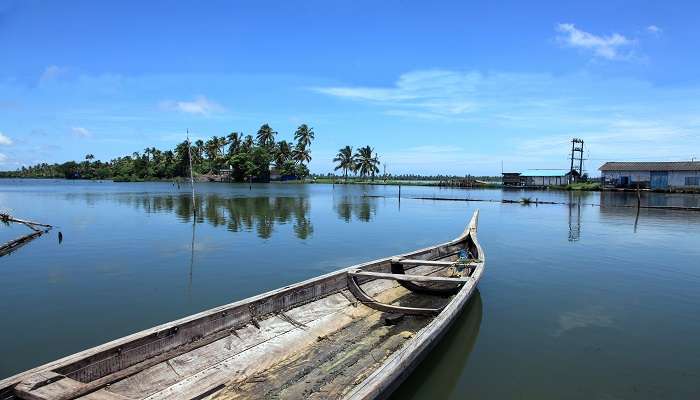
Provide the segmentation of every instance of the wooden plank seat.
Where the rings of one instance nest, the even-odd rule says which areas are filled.
[[[413,281],[426,282],[445,282],[463,284],[474,278],[456,278],[432,276],[384,273],[361,271],[363,270],[348,270],[348,288],[353,295],[361,302],[367,306],[380,311],[406,314],[411,315],[436,315],[440,313],[444,307],[436,308],[430,308],[408,307],[383,303],[376,300],[365,292],[360,286],[355,278],[360,277],[364,277],[378,279],[384,279],[395,280],[400,282],[409,282]]]

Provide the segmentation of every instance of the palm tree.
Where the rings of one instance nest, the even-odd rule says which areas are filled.
[[[93,154],[86,154],[85,159],[87,161],[89,161],[95,158]]]
[[[310,151],[308,148],[300,146],[301,145],[297,144],[292,152],[292,158],[296,161],[301,164],[307,163],[311,161],[311,156]]]
[[[362,177],[370,175],[373,182],[374,179],[374,175],[379,172],[378,166],[380,163],[378,156],[372,156],[373,150],[369,145],[365,147],[361,147],[355,155],[356,159],[356,167]]]
[[[352,170],[355,163],[355,158],[352,152],[352,148],[350,146],[346,146],[340,149],[333,161],[339,163],[335,168],[335,170],[343,169],[344,173],[344,179],[347,183],[348,174],[348,170]]]
[[[315,137],[314,133],[313,128],[308,127],[305,123],[299,126],[295,132],[294,137],[297,142],[297,147],[301,147],[305,149],[305,148],[309,147],[312,141]]]
[[[221,137],[214,136],[214,140],[216,141],[218,145],[218,149],[217,156],[222,158],[225,152],[225,148],[228,144],[227,138],[223,136]]]
[[[210,164],[209,168],[211,169],[213,164],[216,159],[218,155],[219,149],[219,145],[218,138],[215,136],[209,140],[205,142],[204,147],[204,151]]]
[[[251,150],[254,146],[254,140],[252,136],[250,135],[246,135],[242,143],[242,148],[247,151]]]
[[[278,142],[274,153],[274,160],[276,168],[281,169],[287,161],[291,158],[292,154],[292,150],[290,144],[285,140],[281,140],[283,141]]]
[[[227,136],[229,147],[229,149],[228,154],[231,155],[235,154],[238,150],[241,144],[241,142],[242,134],[240,134],[236,132],[232,132]]]
[[[278,133],[275,131],[266,123],[261,126],[256,135],[257,142],[259,146],[271,148],[275,142],[275,135]]]

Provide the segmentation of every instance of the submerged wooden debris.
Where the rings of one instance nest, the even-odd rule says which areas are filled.
[[[0,213],[0,221],[7,224],[11,222],[18,223],[27,226],[32,232],[12,240],[0,245],[0,257],[10,254],[22,246],[37,238],[48,231],[53,227],[51,225],[15,218],[5,213]]]

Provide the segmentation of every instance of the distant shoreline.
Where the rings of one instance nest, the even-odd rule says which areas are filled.
[[[337,179],[323,178],[308,178],[304,180],[259,182],[252,183],[263,183],[288,185],[303,184],[353,185],[392,186],[408,186],[439,187],[457,189],[477,189],[492,190],[499,189],[505,191],[553,191],[592,192],[626,192],[635,193],[637,189],[613,188],[607,188],[595,182],[583,183],[568,185],[544,187],[532,187],[504,186],[497,183],[465,187],[440,185],[438,180],[387,180],[375,179],[374,181],[368,180],[349,179],[346,183],[342,177]],[[107,179],[72,179],[45,177],[0,177],[0,180],[49,180],[73,182],[102,182],[125,183],[148,183],[152,182],[169,183],[185,185],[189,184],[189,179],[184,178],[156,179],[126,181]],[[696,194],[700,194],[700,190],[676,189],[668,190],[659,190],[641,189],[641,193]],[[195,178],[195,183],[214,183],[246,185],[248,182],[225,182],[204,180]]]

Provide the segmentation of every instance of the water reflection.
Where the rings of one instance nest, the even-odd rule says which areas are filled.
[[[308,198],[303,196],[293,197],[228,197],[213,193],[205,195],[196,196],[195,202],[197,223],[207,223],[215,227],[224,226],[231,232],[250,231],[255,231],[260,238],[266,239],[272,236],[275,225],[293,223],[294,235],[300,239],[306,239],[312,236],[314,228],[309,217],[310,203]],[[182,222],[191,222],[193,217],[193,207],[191,195],[186,194],[164,195],[146,195],[141,194],[125,194],[116,197],[117,202],[139,208],[148,213],[174,213]]]
[[[464,377],[466,364],[477,340],[481,324],[483,312],[483,306],[480,292],[478,288],[473,294],[471,299],[445,336],[419,365],[416,369],[394,393],[390,398],[395,400],[420,399],[446,399],[460,386],[460,382]]]
[[[370,222],[376,214],[378,198],[366,195],[358,196],[346,195],[334,196],[334,208],[339,218],[349,223],[354,218],[359,221],[366,222]]]
[[[642,206],[686,207],[700,207],[700,195],[694,194],[676,194],[647,192],[640,192],[640,201]],[[637,202],[637,194],[634,192],[620,192],[604,191],[600,193],[600,203],[601,207],[626,206],[636,206]]]
[[[581,197],[570,193],[568,207],[568,215],[569,233],[568,240],[571,242],[575,242],[579,240],[581,235]]]
[[[700,213],[693,211],[637,208],[637,197],[636,193],[627,192],[623,193],[615,192],[600,192],[600,217],[603,221],[629,225],[633,233],[637,233],[639,229],[658,227],[671,223],[692,224],[700,224]],[[700,205],[700,197],[687,194],[679,195],[656,193],[641,193],[640,203],[643,207],[649,205],[653,206],[696,207]]]

